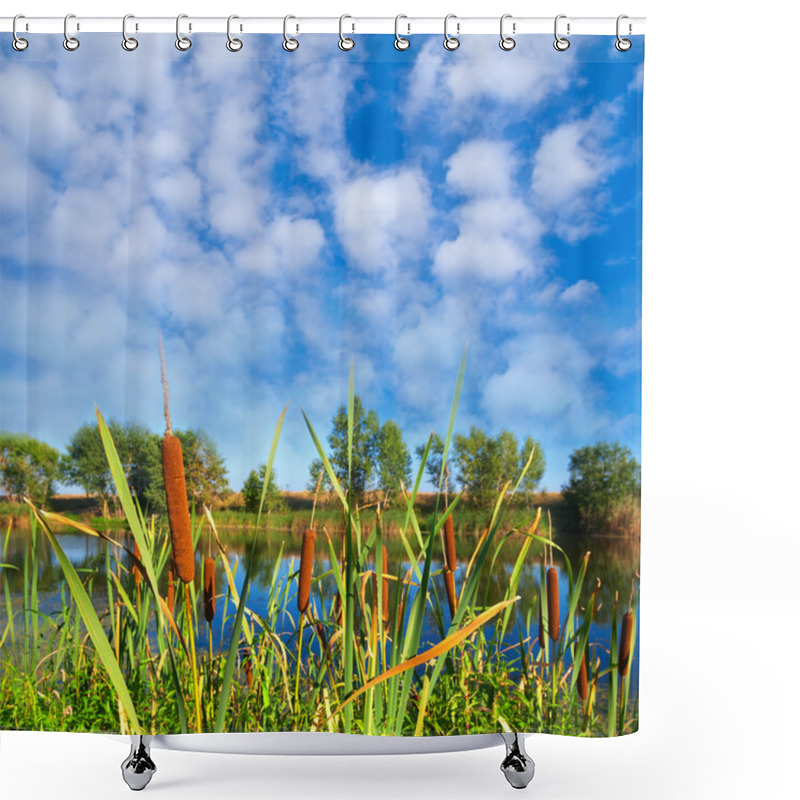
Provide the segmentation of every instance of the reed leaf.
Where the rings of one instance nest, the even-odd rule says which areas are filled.
[[[26,501],[45,532],[59,562],[85,627],[93,643],[101,663],[107,674],[116,693],[117,698],[127,717],[131,733],[141,734],[142,730],[129,692],[120,668],[110,644],[92,604],[91,600],[78,575],[55,536],[43,518],[39,516],[34,506],[26,499]]]

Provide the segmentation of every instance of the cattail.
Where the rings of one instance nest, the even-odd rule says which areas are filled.
[[[141,583],[141,575],[138,566],[135,560],[133,567],[133,574],[135,585],[138,589]],[[134,539],[134,555],[136,560],[141,560],[141,556],[140,549],[137,542]]]
[[[457,567],[453,522],[451,513],[446,519],[444,525],[444,535],[446,566],[445,576],[445,585],[451,618],[454,616],[457,610],[457,604],[454,575]]]
[[[167,603],[169,612],[174,615],[174,577],[172,568],[170,567],[168,570],[168,588]]]
[[[324,627],[321,621],[316,622],[316,633],[320,640],[323,650],[327,650],[328,642]]]
[[[210,623],[213,619],[215,615],[215,563],[213,558],[207,557],[204,562],[203,572],[204,586],[204,613],[206,621]]]
[[[577,684],[577,689],[580,700],[585,701],[588,696],[588,678],[586,657],[586,653],[584,652],[580,666]]]
[[[161,442],[162,466],[167,503],[168,517],[171,536],[172,559],[179,579],[187,584],[193,581],[195,568],[190,516],[189,511],[181,444],[179,439],[168,429]]]
[[[253,683],[253,675],[251,663],[251,658],[249,648],[245,647],[243,650],[242,664],[245,671],[248,688],[251,687]]]
[[[547,603],[548,613],[548,632],[551,639],[555,642],[559,637],[560,628],[559,613],[559,590],[558,573],[555,567],[551,566],[548,570],[546,576]]]
[[[335,600],[334,606],[332,612],[332,616],[335,620],[337,625],[341,626],[343,622],[343,610],[341,598],[341,595],[337,593]]]
[[[315,536],[315,532],[311,527],[304,531],[300,568],[299,584],[297,604],[300,614],[305,613],[309,603],[310,597],[311,579],[313,567]]]
[[[382,619],[385,625],[389,619],[389,583],[386,576],[388,572],[388,566],[387,551],[385,545],[382,548],[382,572],[383,576],[382,585]]]
[[[633,626],[633,616],[630,610],[623,615],[622,622],[619,645],[618,666],[620,676],[625,677],[629,671]]]

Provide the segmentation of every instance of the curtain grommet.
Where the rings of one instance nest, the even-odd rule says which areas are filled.
[[[180,23],[181,19],[189,18],[187,14],[179,14],[176,19],[176,40],[175,45],[177,49],[184,52],[190,49],[192,45],[192,40],[188,37],[182,36],[180,29]]]
[[[558,29],[559,19],[567,19],[567,15],[560,14],[555,17],[554,26],[554,34],[555,38],[554,43],[554,47],[558,52],[563,52],[570,48],[570,42],[568,38],[559,35]],[[570,24],[568,21],[567,26],[567,35],[570,35]]]
[[[511,36],[506,36],[504,32],[504,24],[506,19],[512,19],[512,14],[503,14],[500,19],[500,36],[499,47],[504,51],[508,52],[514,49],[516,45],[515,39]],[[515,23],[512,23],[512,33],[516,33],[516,27]]]
[[[63,47],[68,51],[72,52],[78,49],[80,42],[77,38],[69,35],[68,30],[68,23],[71,18],[76,18],[76,14],[67,14],[64,19],[64,36]]]
[[[293,15],[288,15],[284,17],[283,30],[283,34],[284,40],[282,44],[284,50],[288,52],[295,52],[299,47],[299,40],[288,36],[288,20],[297,18]]]

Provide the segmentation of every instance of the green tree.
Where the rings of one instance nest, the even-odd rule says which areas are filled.
[[[357,500],[361,499],[366,491],[372,487],[377,476],[377,459],[381,427],[378,415],[373,409],[366,410],[360,397],[354,396],[353,421],[352,458],[350,472],[348,473],[348,424],[347,405],[340,406],[332,420],[332,428],[328,436],[328,456],[334,473],[343,487],[348,489],[348,474],[351,480],[349,487],[351,493]],[[316,486],[321,466],[319,459],[315,459],[309,467],[309,484],[312,488]]]
[[[192,503],[199,507],[205,504],[209,505],[226,496],[230,491],[227,476],[227,469],[215,443],[202,429],[189,429],[184,431],[176,430],[172,431],[181,443],[188,499]],[[161,438],[155,435],[148,445],[147,457],[144,469],[144,503],[150,513],[165,513],[166,506],[160,448]]]
[[[504,428],[494,438],[476,426],[472,426],[468,434],[456,434],[453,439],[454,462],[456,469],[456,482],[466,491],[470,501],[478,505],[491,505],[507,482],[515,482],[521,473],[535,444],[533,460],[520,487],[523,493],[533,492],[544,474],[545,462],[543,449],[529,436],[520,448],[516,434]]]
[[[257,513],[260,507],[266,472],[266,464],[262,464],[255,470],[251,470],[242,488],[242,493],[245,504],[245,510],[252,513]],[[278,486],[276,473],[273,469],[270,475],[264,499],[263,512],[283,510],[286,506],[281,492]]]
[[[522,445],[519,453],[518,472],[521,473],[533,450],[533,456],[527,471],[520,484],[518,491],[529,499],[539,488],[546,469],[546,461],[543,448],[539,442],[528,436]]]
[[[0,486],[13,502],[26,496],[36,505],[44,505],[51,495],[58,468],[59,454],[57,450],[49,445],[26,434],[16,433],[0,432]]]
[[[82,487],[87,494],[100,495],[106,502],[114,496],[114,484],[97,424],[88,423],[81,426],[72,436],[59,465],[59,477],[62,482]],[[134,423],[123,424],[111,419],[108,423],[109,431],[116,447],[126,479],[133,492],[141,498],[146,489],[148,480],[147,467],[151,449],[157,437],[144,426]]]
[[[640,466],[629,449],[618,443],[602,442],[574,450],[570,457],[569,468],[569,481],[563,488],[564,498],[577,514],[582,529],[589,533],[633,533],[638,526],[638,510],[640,494]]]
[[[407,487],[411,481],[411,457],[399,426],[392,420],[387,420],[380,429],[377,460],[378,476],[378,486],[384,492],[388,493],[395,492],[399,493],[401,489],[401,483]]]

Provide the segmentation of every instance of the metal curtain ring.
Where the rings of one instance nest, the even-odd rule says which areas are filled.
[[[624,19],[628,19],[628,15],[621,15],[617,18],[616,27],[616,35],[617,39],[615,43],[616,49],[621,52],[625,52],[631,49],[632,43],[630,39],[622,38],[620,34],[620,22]],[[632,28],[629,22],[629,36],[631,32]]]
[[[74,14],[66,14],[64,21],[64,37],[63,46],[66,50],[71,51],[77,50],[80,44],[79,40],[75,37],[69,36],[68,29],[68,20],[77,16]]]
[[[399,31],[399,23],[400,19],[407,19],[407,15],[398,15],[395,19],[395,39],[394,46],[399,51],[406,51],[410,46],[410,39],[400,36]],[[410,34],[410,24],[407,22],[408,33]]]
[[[564,51],[568,49],[570,45],[570,41],[564,37],[560,37],[558,31],[558,24],[560,19],[565,19],[568,17],[564,14],[560,14],[555,17],[554,30],[555,39],[554,44],[555,49],[559,51]],[[570,34],[570,24],[568,21],[567,26],[567,34]]]
[[[504,33],[504,24],[506,19],[512,18],[512,14],[505,14],[501,16],[500,23],[500,40],[499,45],[502,50],[507,51],[513,50],[516,45],[515,39],[510,36],[506,36]],[[512,27],[512,31],[515,31],[515,23]]]
[[[293,52],[299,48],[299,39],[288,37],[288,21],[291,19],[296,19],[296,17],[292,15],[288,15],[284,17],[283,32],[284,40],[282,46],[288,52]]]
[[[182,36],[180,30],[181,19],[189,18],[187,14],[179,14],[176,19],[176,42],[175,44],[176,48],[182,51],[187,51],[192,45],[192,41],[190,38]]]
[[[345,14],[340,17],[339,24],[339,40],[338,45],[341,50],[346,51],[353,50],[355,43],[353,39],[348,37],[345,37],[343,33],[343,24],[345,19],[352,19],[351,15]]]
[[[18,36],[17,31],[17,20],[26,18],[23,15],[19,14],[13,17],[12,28],[13,40],[12,45],[15,50],[20,52],[26,50],[30,43],[24,38]]]
[[[231,34],[231,21],[240,18],[236,15],[232,15],[228,17],[227,28],[227,38],[226,47],[231,52],[237,52],[241,50],[243,46],[242,40],[237,38],[233,38]]]
[[[122,26],[122,41],[121,45],[125,50],[130,52],[136,50],[139,44],[137,38],[129,37],[127,34],[126,28],[128,19],[134,18],[133,14],[128,14],[123,17]]]
[[[457,15],[453,14],[447,14],[444,20],[444,36],[443,47],[449,51],[454,51],[458,49],[460,45],[459,39],[450,35],[448,31],[448,24],[450,19],[457,18]],[[457,23],[457,34],[461,25]]]

